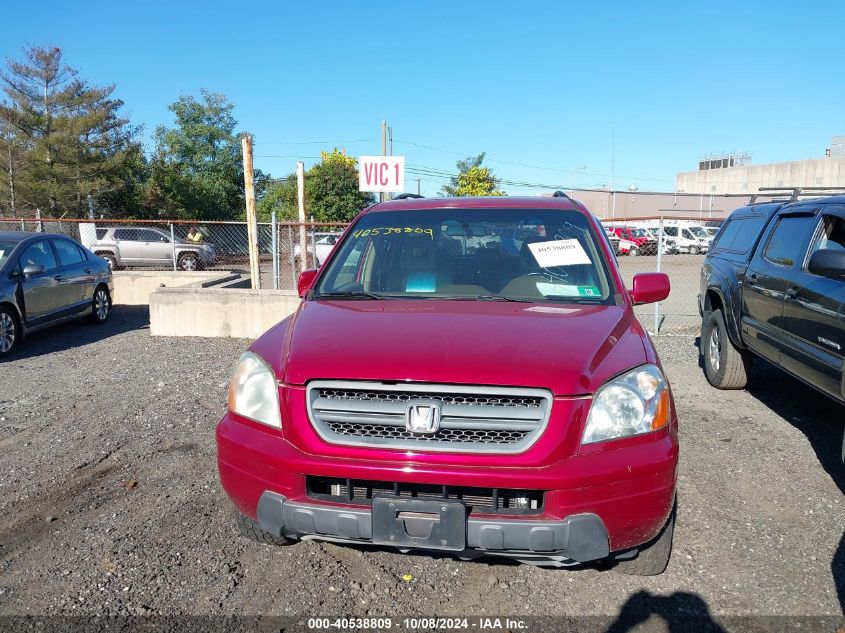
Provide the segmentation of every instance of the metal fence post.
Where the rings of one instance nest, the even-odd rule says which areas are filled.
[[[297,284],[297,274],[295,262],[295,257],[293,240],[292,235],[293,231],[292,226],[288,226],[288,238],[289,250],[290,268],[292,276],[292,288],[296,290]]]
[[[174,227],[172,221],[169,226],[170,228],[171,243],[172,247],[172,252],[173,268],[174,272],[177,271],[177,266],[176,245]]]
[[[664,219],[661,215],[659,222],[659,231],[656,266],[657,272],[661,272],[662,255],[664,240]],[[654,325],[654,332],[655,336],[659,334],[660,320],[660,302],[655,302]]]
[[[278,229],[276,219],[276,213],[274,209],[271,215],[271,226],[272,258],[273,287],[274,291],[279,289],[279,252]]]
[[[314,216],[310,216],[310,221],[312,225],[311,227],[311,243],[312,247],[313,267],[316,268],[318,267],[316,245],[316,228],[314,225]]]

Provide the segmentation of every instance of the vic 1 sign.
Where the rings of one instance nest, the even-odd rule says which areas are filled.
[[[384,192],[389,193],[405,191],[405,156],[359,156],[359,190],[363,192]]]

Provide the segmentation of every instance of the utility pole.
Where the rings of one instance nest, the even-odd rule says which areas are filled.
[[[298,217],[300,225],[299,231],[300,235],[300,257],[301,269],[304,271],[307,267],[307,240],[305,223],[306,221],[305,198],[304,165],[303,161],[298,161],[296,166],[297,184]]]
[[[392,126],[388,126],[389,155],[393,157],[393,133]],[[395,194],[389,192],[388,199],[393,199]]]
[[[381,125],[381,155],[385,156],[387,152],[387,125],[385,120],[382,120]],[[385,193],[380,191],[379,196],[379,201],[384,203],[385,199]]]
[[[251,136],[245,135],[242,139],[242,149],[244,172],[247,230],[251,283],[252,289],[261,290],[260,278],[256,210],[256,204],[254,188],[253,145]]]

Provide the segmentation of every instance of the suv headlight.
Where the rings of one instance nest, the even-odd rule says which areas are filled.
[[[644,365],[628,372],[609,381],[596,392],[589,412],[581,444],[593,443],[652,432],[665,427],[669,421],[669,389],[661,372],[656,365]]]
[[[228,397],[228,409],[234,413],[274,428],[281,429],[281,421],[279,399],[279,389],[274,372],[260,356],[251,352],[246,352],[241,356],[229,382]]]

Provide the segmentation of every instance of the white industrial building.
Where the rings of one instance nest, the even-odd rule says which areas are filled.
[[[699,170],[679,173],[675,177],[675,188],[677,193],[719,194],[753,194],[763,187],[845,187],[845,136],[833,137],[830,147],[825,149],[824,157],[811,159],[756,165],[752,164],[749,153],[739,152],[702,156],[699,160]]]

